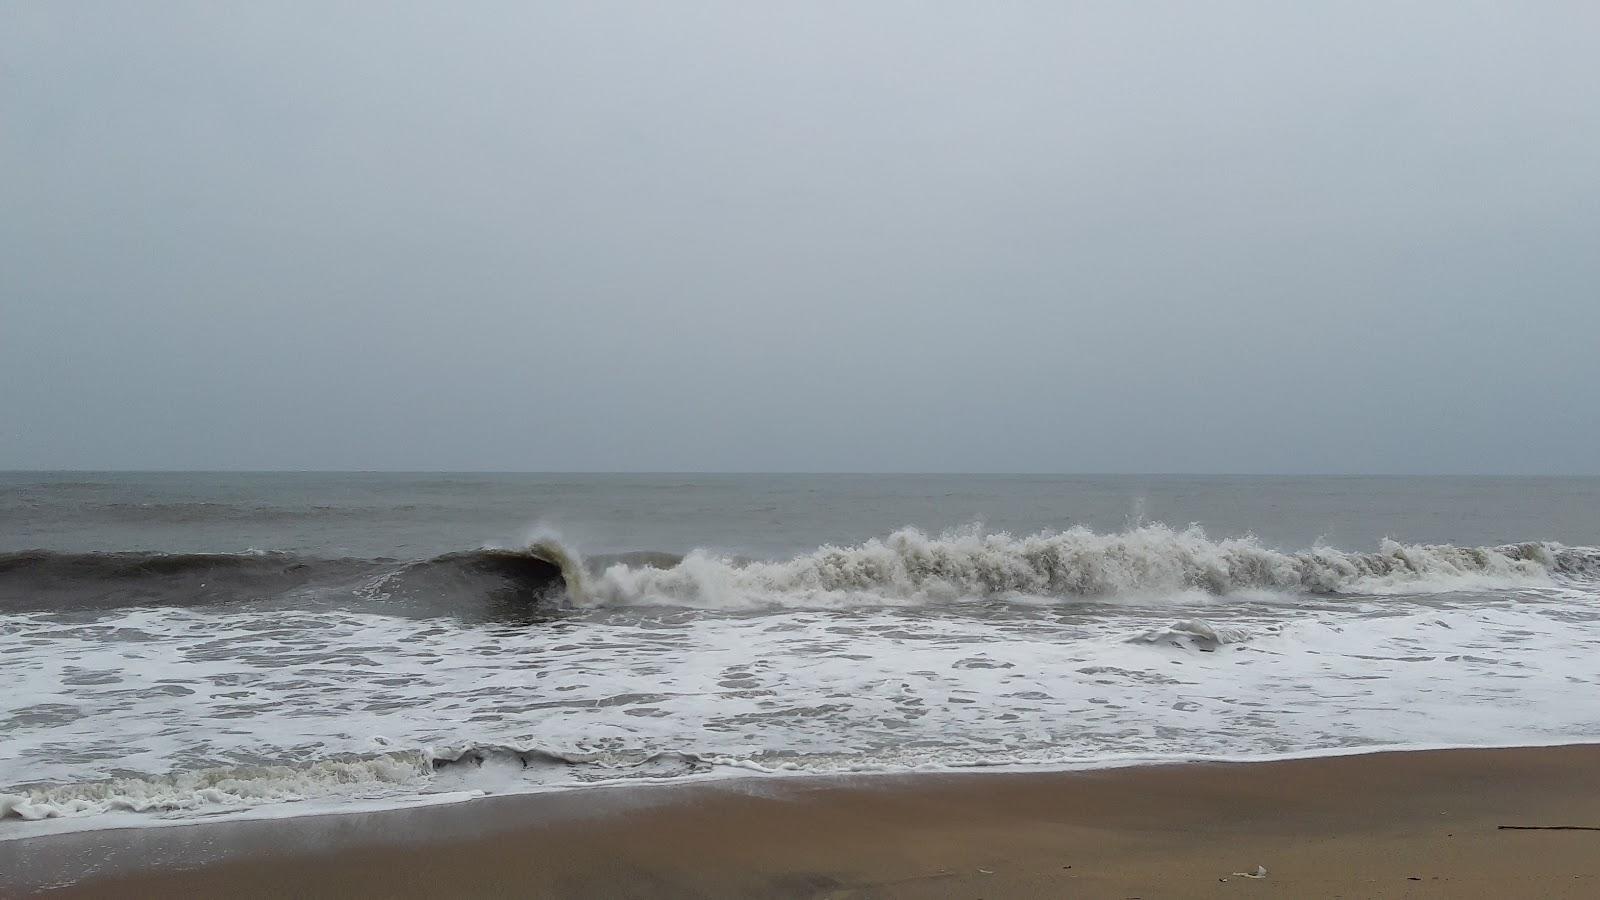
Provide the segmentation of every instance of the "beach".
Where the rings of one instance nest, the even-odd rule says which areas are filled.
[[[1600,253],[1600,5],[1080,3],[133,3],[0,3],[0,644],[0,898],[1155,898],[1600,897]]]
[[[1592,897],[1600,890],[1600,830],[1504,830],[1500,826],[1600,825],[1600,744],[1563,747],[1395,752],[1250,763],[1168,765],[1053,773],[918,774],[829,778],[749,779],[649,787],[606,788],[484,799],[448,806],[378,813],[79,833],[0,844],[6,889],[15,892],[55,880],[59,897],[188,896],[886,897]]]

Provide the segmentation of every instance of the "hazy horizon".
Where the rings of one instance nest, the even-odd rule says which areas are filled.
[[[0,13],[0,470],[791,473],[1600,475],[1600,252],[1600,53],[1600,5],[1355,4],[1326,9],[1264,4],[799,4],[433,5],[291,2],[279,4],[5,4]]]
[[[112,469],[80,468],[66,469],[0,469],[0,474],[37,475],[65,474],[158,475],[204,474],[273,475],[424,475],[595,476],[674,476],[711,477],[715,476],[880,477],[1125,478],[1358,479],[1504,479],[1589,480],[1600,479],[1600,474],[1585,473],[1421,472],[1318,472],[1132,471],[1025,471],[843,470],[815,471],[791,470],[610,470],[588,469],[546,470],[522,469],[233,469],[225,468],[203,469],[143,468]]]

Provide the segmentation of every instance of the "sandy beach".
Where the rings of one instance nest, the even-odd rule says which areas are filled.
[[[497,798],[421,810],[72,834],[0,844],[0,871],[10,894],[51,886],[60,897],[198,896],[836,897],[1300,897],[1591,897],[1600,892],[1600,830],[1506,830],[1500,826],[1600,826],[1600,745],[1550,748],[1405,752],[1259,763],[1158,766],[1071,773],[886,776],[839,779],[758,779],[650,788],[607,789]]]

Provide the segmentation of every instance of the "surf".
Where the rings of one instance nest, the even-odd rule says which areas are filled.
[[[471,549],[417,560],[308,557],[289,553],[70,553],[36,550],[0,554],[0,612],[109,609],[142,606],[204,607],[312,600],[320,604],[364,606],[401,615],[457,615],[495,619],[534,613],[654,606],[731,610],[934,604],[1002,598],[1060,600],[1165,596],[1197,591],[1219,597],[1259,590],[1324,595],[1393,595],[1521,588],[1600,579],[1600,550],[1537,541],[1488,547],[1403,543],[1385,538],[1372,552],[1325,547],[1279,551],[1250,536],[1213,539],[1200,528],[1145,524],[1106,534],[1079,527],[1020,536],[970,527],[933,535],[911,526],[852,545],[824,545],[783,560],[751,560],[699,549],[684,555],[646,551],[588,557],[553,532],[541,531],[521,547]]]
[[[1269,548],[1250,536],[1213,540],[1197,525],[1182,530],[1152,523],[1109,534],[1078,527],[1023,536],[970,528],[933,535],[912,527],[850,546],[828,545],[781,562],[740,561],[697,550],[672,567],[613,565],[583,578],[569,598],[579,606],[661,605],[707,609],[826,607],[884,604],[911,605],[1011,597],[1070,599],[1171,595],[1195,590],[1218,596],[1260,590],[1329,595],[1423,594],[1459,590],[1524,588],[1552,584],[1552,577],[1593,574],[1600,551],[1536,542],[1490,547],[1408,544],[1386,539],[1370,553],[1318,547],[1290,552]]]

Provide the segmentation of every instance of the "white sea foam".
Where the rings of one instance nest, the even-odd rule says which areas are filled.
[[[1389,746],[1551,743],[1600,736],[1593,660],[1600,651],[1600,608],[1592,588],[1569,586],[1429,596],[1335,597],[1182,592],[1129,603],[990,603],[938,608],[869,607],[750,616],[671,610],[593,612],[552,626],[493,626],[338,611],[265,612],[142,608],[95,615],[35,613],[0,617],[0,662],[9,677],[0,722],[0,818],[61,817],[86,825],[127,824],[129,815],[162,822],[272,808],[313,810],[489,792],[557,789],[620,780],[654,781],[730,771],[793,774],[1000,766],[1084,766],[1131,759],[1256,758]],[[0,840],[49,825],[0,822]]]
[[[1250,637],[1250,632],[1242,628],[1217,626],[1202,619],[1190,619],[1180,621],[1168,627],[1152,629],[1129,639],[1133,643],[1164,643],[1174,646],[1188,646],[1210,651],[1227,644],[1241,643]]]
[[[158,776],[128,777],[84,783],[33,787],[0,794],[0,819],[10,816],[28,820],[99,814],[111,812],[164,813],[201,810],[208,811],[311,799],[364,799],[377,793],[424,786],[430,771],[426,759],[419,751],[362,758],[323,760],[300,766],[283,765],[211,769]]]
[[[1548,585],[1559,547],[1538,543],[1489,548],[1405,544],[1385,539],[1376,552],[1360,553],[1320,547],[1291,553],[1268,549],[1252,537],[1212,540],[1197,526],[1178,531],[1163,525],[1147,525],[1105,535],[1082,528],[1018,537],[971,528],[934,537],[912,527],[851,547],[828,546],[782,562],[739,562],[697,550],[672,567],[612,565],[597,576],[568,579],[574,603],[591,606],[663,605],[715,609],[915,604],[1012,595],[1059,598],[1170,594],[1197,589],[1219,595],[1260,589],[1335,594],[1399,594]],[[567,569],[571,551],[561,550],[562,566]]]

